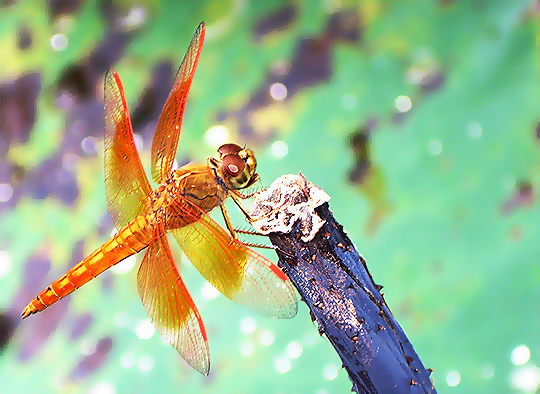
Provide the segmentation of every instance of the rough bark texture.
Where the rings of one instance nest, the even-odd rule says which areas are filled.
[[[380,394],[437,393],[430,380],[430,372],[425,368],[402,329],[393,316],[380,292],[381,287],[374,283],[365,262],[332,214],[326,202],[314,210],[325,223],[312,239],[306,242],[302,240],[301,223],[297,222],[290,233],[269,233],[270,240],[278,249],[279,265],[287,274],[310,309],[312,318],[317,324],[321,335],[325,334],[338,353],[357,393]]]

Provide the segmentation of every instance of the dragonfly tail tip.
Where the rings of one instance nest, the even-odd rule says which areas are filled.
[[[34,309],[29,305],[27,305],[23,311],[21,315],[21,318],[24,319],[33,314],[36,313],[36,310],[32,310]]]

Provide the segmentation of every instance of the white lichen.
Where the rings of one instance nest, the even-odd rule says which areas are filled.
[[[317,207],[329,201],[330,196],[321,189],[306,180],[300,172],[298,175],[285,175],[275,180],[269,188],[259,193],[256,197],[250,213],[254,220],[252,224],[255,229],[264,234],[268,234],[274,232],[289,233],[299,220],[302,234],[302,241],[307,242],[311,240],[323,225],[325,221],[320,218],[315,211]]]

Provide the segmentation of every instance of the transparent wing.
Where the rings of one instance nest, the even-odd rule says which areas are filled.
[[[169,95],[159,118],[152,145],[151,158],[152,178],[158,185],[171,170],[175,157],[183,118],[190,87],[192,82],[197,64],[202,49],[205,33],[205,26],[202,22],[198,27],[192,39],[178,71],[171,91]]]
[[[205,329],[200,315],[180,276],[172,256],[169,244],[164,234],[159,234],[149,247],[140,266],[137,277],[138,288],[144,307],[157,330],[167,342],[174,346],[185,360],[193,367],[203,374],[208,375],[210,366],[209,349]]]
[[[294,289],[287,277],[275,264],[247,247],[228,233],[198,207],[186,200],[173,204],[171,213],[186,218],[186,222],[193,222],[171,232],[191,262],[212,285],[228,298],[251,309],[268,316],[279,318],[291,318],[297,314],[297,302]]]
[[[152,190],[143,168],[135,146],[131,122],[122,84],[116,71],[112,69],[105,75],[105,129],[104,146],[105,176],[105,189],[108,206],[115,225],[119,229],[123,227],[137,216],[148,209],[148,196]]]

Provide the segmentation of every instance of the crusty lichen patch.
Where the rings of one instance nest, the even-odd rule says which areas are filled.
[[[300,172],[298,175],[285,175],[275,180],[269,188],[258,194],[252,207],[250,213],[254,220],[252,224],[255,229],[264,234],[275,232],[287,233],[291,231],[295,223],[299,220],[302,233],[301,241],[309,242],[323,225],[324,221],[315,213],[315,208],[329,201],[330,196],[321,189],[306,180]]]

